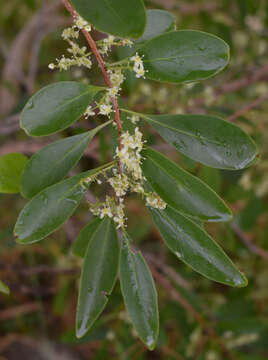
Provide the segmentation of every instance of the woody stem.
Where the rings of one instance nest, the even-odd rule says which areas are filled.
[[[108,87],[112,87],[112,84],[108,73],[106,69],[104,61],[96,45],[96,43],[89,33],[86,30],[82,29],[82,32],[92,51],[96,58],[102,73],[105,82]],[[120,118],[120,111],[118,103],[118,102],[115,96],[111,98],[115,114],[114,118],[116,123],[118,134],[118,145],[120,151],[122,149],[121,134],[122,130],[122,126]],[[67,9],[74,19],[78,18],[78,15],[76,11],[72,6],[69,1],[70,0],[62,0],[63,3],[66,9]],[[119,171],[122,172],[122,167],[119,161]]]

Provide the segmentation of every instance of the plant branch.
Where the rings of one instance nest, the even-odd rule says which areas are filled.
[[[83,28],[82,32],[92,51],[95,56],[101,70],[105,82],[108,87],[112,87],[112,84],[108,73],[106,69],[104,61],[96,45],[96,43],[89,33],[85,30]],[[112,97],[112,101],[115,113],[115,121],[117,126],[118,134],[118,144],[120,150],[122,147],[121,138],[122,126],[120,118],[120,111],[118,103],[116,97]],[[63,3],[66,8],[70,13],[75,20],[78,17],[77,13],[70,3],[69,0],[62,0]],[[122,171],[122,167],[119,163],[119,167],[120,171]]]

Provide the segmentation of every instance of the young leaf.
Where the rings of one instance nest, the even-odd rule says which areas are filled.
[[[255,144],[245,132],[237,126],[218,117],[203,115],[152,115],[138,114],[150,123],[153,128],[169,143],[182,153],[194,160],[211,167],[230,170],[238,170],[249,166],[255,160],[257,153],[257,148]]]
[[[143,173],[151,186],[167,204],[182,212],[191,216],[197,217],[203,221],[226,221],[231,220],[232,216],[231,212],[217,194],[204,183],[196,177],[193,176],[179,167],[173,162],[155,150],[148,148],[143,151],[144,160],[142,163],[142,167]]]
[[[120,282],[125,304],[131,319],[136,330],[141,339],[151,351],[155,347],[158,335],[159,327],[158,310],[157,295],[153,279],[149,269],[141,253],[135,253],[131,250],[127,234],[124,231],[123,236],[123,244],[120,256]]]
[[[80,15],[87,21],[99,30],[103,32],[115,35],[121,37],[133,38],[135,39],[140,37],[144,31],[146,23],[146,17],[145,8],[142,0],[127,0],[129,1],[121,0],[70,0],[70,1]]]
[[[168,248],[180,259],[187,264],[193,269],[211,280],[231,286],[242,287],[247,285],[247,279],[238,270],[219,246],[203,229],[168,205],[165,210],[150,209],[154,221]]]
[[[21,177],[24,169],[28,160],[25,156],[19,153],[9,153],[0,157],[0,193],[16,193],[20,192],[20,187]]]
[[[189,30],[182,30],[180,31],[168,32],[152,39],[139,49],[139,55],[143,56],[143,61],[146,72],[146,78],[162,82],[181,83],[203,80],[215,75],[225,67],[229,60],[229,46],[221,39],[213,35],[204,32]]]
[[[71,81],[64,81],[49,85],[43,88],[30,98],[24,108],[21,116],[20,125],[28,135],[35,136],[44,136],[52,134],[62,130],[68,127],[82,116],[90,103],[93,100],[97,93],[104,90],[104,88]]]
[[[4,284],[0,279],[0,293],[4,293],[4,294],[8,295],[10,294],[10,290],[6,284]]]
[[[44,238],[59,228],[73,213],[81,201],[86,191],[86,187],[82,184],[83,180],[96,174],[105,168],[108,165],[85,172],[53,185],[45,189],[34,197],[22,210],[15,225],[14,233],[18,237],[17,242],[23,244],[27,244],[36,242]]]
[[[175,18],[172,14],[167,11],[156,9],[151,9],[146,11],[147,18],[147,22],[145,30],[143,35],[135,43],[140,45],[139,46],[144,43],[161,34],[168,32],[173,31],[176,29]]]
[[[85,257],[80,283],[76,323],[76,334],[78,338],[83,337],[91,327],[104,308],[108,300],[107,297],[111,292],[114,286],[117,277],[119,258],[119,244],[114,224],[107,216],[101,222],[93,236],[88,246]]]
[[[77,256],[84,258],[88,246],[93,236],[101,222],[101,220],[99,217],[95,217],[94,219],[81,230],[74,244],[73,249],[73,253]]]
[[[21,187],[22,185],[21,193],[27,198],[31,198],[45,188],[62,180],[77,163],[79,161],[88,145],[97,132],[111,122],[107,122],[99,126],[92,130],[82,134],[69,137],[50,144],[39,151],[38,153],[34,154],[27,164],[22,177]]]

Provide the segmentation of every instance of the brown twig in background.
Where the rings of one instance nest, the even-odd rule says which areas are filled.
[[[29,140],[27,141],[10,141],[0,147],[0,156],[7,154],[11,152],[18,152],[22,153],[26,155],[31,155],[50,143],[52,142],[47,140],[46,141],[42,140],[43,141],[37,140]],[[93,139],[92,140],[87,148],[84,153],[85,156],[92,159],[99,160],[99,153],[98,148],[99,144],[97,138]]]
[[[16,103],[20,85],[25,85],[26,79],[24,71],[24,63],[27,57],[29,48],[33,42],[38,31],[42,27],[47,29],[47,32],[54,31],[57,27],[66,23],[65,19],[57,14],[57,11],[60,7],[60,1],[58,0],[48,4],[46,4],[38,11],[33,16],[17,35],[10,48],[2,71],[2,76],[3,84],[0,89],[0,116],[3,116],[7,115]]]
[[[196,311],[188,301],[183,297],[179,291],[172,286],[167,278],[161,274],[161,272],[154,266],[150,263],[150,268],[154,277],[155,277],[157,283],[161,284],[161,285],[167,292],[171,298],[179,303],[199,324],[202,328],[206,336],[208,336],[216,342],[219,346],[225,359],[236,360],[236,358],[225,345],[222,341],[220,337],[216,334],[214,329],[208,321]]]
[[[251,251],[257,255],[258,255],[266,260],[268,260],[268,251],[265,250],[261,248],[254,244],[247,234],[246,234],[241,230],[237,224],[233,223],[232,222],[231,227],[232,229],[237,236]]]
[[[242,116],[251,110],[258,107],[259,106],[266,100],[268,99],[268,95],[264,96],[262,96],[257,99],[253,102],[243,107],[230,116],[228,118],[229,121],[232,122],[234,121],[241,116]]]
[[[228,82],[224,83],[221,87],[214,89],[214,96],[217,97],[230,93],[238,91],[256,83],[260,81],[268,81],[268,62],[261,67],[259,68],[250,69],[248,73],[233,81]],[[196,111],[197,108],[205,103],[205,97],[201,97],[194,100],[193,105],[192,105],[186,109],[190,112]]]
[[[11,307],[7,309],[0,311],[0,321],[5,321],[9,319],[20,317],[20,316],[34,312],[37,312],[41,310],[42,308],[41,304],[38,302],[33,302],[31,303],[26,303],[22,305]]]
[[[143,251],[143,254],[148,261],[158,267],[161,268],[162,272],[171,278],[174,282],[174,283],[183,288],[187,290],[191,290],[192,287],[190,283],[186,281],[183,277],[172,268],[164,263],[160,258],[152,253],[148,252],[144,253]]]

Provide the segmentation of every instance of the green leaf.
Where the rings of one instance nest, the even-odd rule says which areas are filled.
[[[146,28],[142,37],[135,41],[131,47],[126,46],[117,48],[117,54],[120,60],[124,59],[131,56],[135,52],[148,41],[157,36],[161,34],[167,32],[176,30],[175,18],[172,14],[163,10],[153,9],[151,10],[146,10],[147,20]],[[126,80],[124,84],[131,90],[138,80],[135,75],[132,71],[127,70],[125,73]]]
[[[155,150],[148,148],[143,151],[144,160],[142,163],[142,167],[143,173],[151,186],[166,203],[178,210],[191,216],[197,217],[203,221],[229,221],[232,217],[232,213],[216,193],[200,180],[197,177],[193,176],[179,167],[173,162]]]
[[[45,188],[62,180],[77,163],[79,161],[88,145],[98,131],[111,122],[109,121],[88,132],[63,139],[48,145],[32,156],[25,169],[22,178],[22,194],[27,198],[31,198]]]
[[[181,83],[203,80],[215,75],[225,67],[229,60],[229,46],[221,39],[213,35],[204,32],[189,30],[182,30],[180,31],[168,32],[152,39],[139,49],[139,55],[143,56],[143,61],[146,72],[146,78],[162,82]]]
[[[167,206],[165,210],[150,209],[154,221],[167,246],[178,258],[190,266],[194,270],[208,278],[217,282],[236,287],[242,287],[247,285],[247,279],[241,274],[223,251],[218,245],[203,229],[171,207]]]
[[[73,253],[77,256],[84,258],[86,253],[87,248],[93,236],[101,222],[101,220],[99,217],[95,217],[94,219],[81,230],[74,244],[73,249]]]
[[[202,115],[154,115],[136,114],[149,122],[154,129],[169,143],[185,155],[196,161],[211,167],[230,170],[238,170],[250,166],[258,153],[256,145],[246,133],[237,126],[218,117]]]
[[[0,292],[5,294],[8,295],[10,294],[10,290],[6,284],[4,284],[0,279]]]
[[[91,0],[70,0],[70,1],[80,15],[97,29],[101,31],[121,37],[134,38],[138,38],[143,34],[146,23],[146,17],[145,8],[142,0],[97,0],[99,1]]]
[[[153,279],[149,269],[141,253],[134,253],[131,249],[129,243],[128,236],[124,231],[123,236],[123,244],[120,256],[120,282],[125,304],[128,312],[135,328],[142,341],[146,344],[149,349],[153,350],[156,344],[159,330],[158,308],[157,295]]]
[[[24,169],[28,160],[25,156],[19,153],[9,153],[0,157],[0,193],[16,193],[20,192],[20,187],[21,177]]]
[[[62,130],[70,126],[70,125],[81,117],[97,93],[104,90],[104,88],[71,81],[64,81],[49,85],[43,88],[30,98],[24,108],[21,116],[20,125],[28,135],[35,136],[44,136],[52,134]]]
[[[83,337],[91,327],[100,314],[103,310],[108,301],[107,296],[111,294],[113,288],[117,277],[119,258],[119,244],[114,224],[108,217],[105,217],[99,225],[90,242],[87,249],[84,262],[80,283],[76,323],[76,334],[78,338]]]
[[[17,242],[21,244],[27,244],[36,242],[44,238],[56,230],[71,216],[78,206],[82,199],[87,189],[87,187],[83,185],[83,180],[96,174],[109,167],[105,166],[85,172],[53,185],[45,189],[34,197],[22,210],[15,225],[14,233],[18,237]]]
[[[143,35],[135,43],[140,45],[146,42],[159,35],[167,32],[174,31],[176,28],[176,23],[175,25],[176,20],[174,16],[170,13],[167,11],[156,9],[151,9],[146,11],[147,18],[147,22],[145,30]]]

